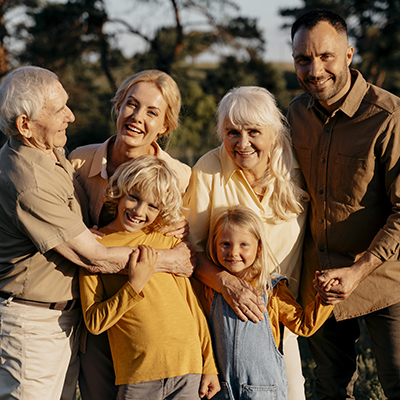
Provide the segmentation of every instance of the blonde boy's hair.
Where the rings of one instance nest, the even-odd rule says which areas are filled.
[[[150,229],[160,231],[163,227],[176,224],[180,219],[182,215],[182,198],[179,188],[178,179],[174,171],[173,172],[166,162],[153,155],[144,155],[127,162],[119,166],[109,181],[105,203],[111,212],[116,218],[119,200],[125,195],[129,195],[132,190],[139,192],[143,198],[150,197],[156,199],[157,203],[156,205],[159,210],[159,214]]]
[[[265,231],[262,221],[254,211],[241,205],[236,205],[217,210],[213,216],[211,222],[207,244],[207,253],[209,257],[215,264],[219,265],[216,249],[216,238],[219,232],[230,229],[235,226],[246,230],[256,238],[260,247],[260,251],[251,268],[251,272],[254,272],[255,277],[251,282],[254,287],[262,294],[270,292],[271,284],[271,276],[269,271],[268,254],[269,253]]]
[[[218,105],[217,116],[217,128],[219,137],[222,142],[226,133],[223,129],[226,120],[238,127],[252,126],[265,128],[269,130],[272,145],[269,156],[269,164],[259,184],[267,190],[265,194],[270,200],[275,216],[272,220],[276,222],[293,219],[302,212],[304,208],[301,202],[308,200],[309,196],[291,176],[293,161],[292,145],[287,121],[277,106],[274,96],[265,88],[253,86],[236,87],[227,92]]]
[[[141,82],[153,83],[160,91],[164,99],[167,104],[167,108],[165,118],[165,125],[167,128],[163,135],[166,135],[178,127],[179,119],[179,114],[181,106],[181,95],[177,84],[171,76],[164,72],[157,70],[144,70],[128,78],[120,85],[111,101],[113,103],[112,114],[117,115],[121,106],[125,99],[129,90],[135,85]]]

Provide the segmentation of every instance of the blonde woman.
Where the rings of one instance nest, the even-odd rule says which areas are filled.
[[[113,113],[116,117],[116,134],[103,143],[79,147],[70,154],[69,159],[82,180],[89,199],[89,206],[91,225],[102,227],[108,224],[114,217],[104,203],[109,179],[120,165],[144,155],[154,155],[165,162],[178,176],[180,193],[184,192],[188,183],[191,171],[188,166],[173,158],[160,148],[156,139],[176,129],[181,105],[181,95],[176,82],[166,73],[156,70],[146,70],[135,74],[125,80],[120,86],[112,99]],[[89,333],[86,340],[82,340],[81,369],[79,381],[82,399],[110,400],[116,398],[117,389],[114,383],[114,374],[108,341],[106,333],[96,336]],[[171,249],[159,251],[157,270],[187,276],[192,273],[191,250],[184,241]],[[179,224],[169,229],[169,235],[181,238],[187,234],[187,220],[182,220]]]
[[[227,302],[242,320],[257,322],[264,319],[263,314],[265,308],[257,293],[249,283],[223,270],[208,260],[205,253],[210,222],[217,208],[241,204],[253,210],[261,217],[270,249],[270,273],[277,271],[289,278],[289,289],[297,298],[301,264],[301,253],[306,219],[305,202],[307,195],[301,188],[301,174],[297,163],[293,158],[288,126],[284,117],[278,108],[274,97],[268,90],[258,87],[238,87],[228,92],[220,102],[217,113],[218,133],[223,145],[203,156],[193,168],[191,180],[183,202],[188,209],[188,220],[191,228],[189,240],[198,252],[196,277],[204,283],[223,295]],[[302,376],[300,358],[296,336],[287,332],[284,344],[286,365],[288,378],[288,399],[304,399],[304,380]]]

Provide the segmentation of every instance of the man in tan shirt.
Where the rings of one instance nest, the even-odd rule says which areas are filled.
[[[357,377],[355,342],[359,336],[358,316],[364,316],[374,347],[379,379],[388,399],[400,399],[400,264],[399,260],[400,237],[400,98],[366,82],[358,71],[350,69],[354,48],[348,45],[346,22],[334,12],[314,9],[301,17],[292,25],[293,57],[298,80],[305,92],[291,101],[288,116],[292,129],[293,144],[311,197],[311,208],[309,216],[311,234],[305,240],[303,271],[300,293],[304,307],[312,300],[315,292],[311,282],[316,270],[329,270],[317,282],[317,288],[329,304],[336,304],[333,315],[309,341],[311,351],[317,364],[316,370],[318,399],[347,399],[352,398],[354,382]],[[325,284],[332,278],[337,279],[339,284],[331,288]]]
[[[128,263],[133,248],[127,247],[103,247],[85,226],[87,208],[85,196],[72,167],[65,157],[63,150],[66,140],[66,127],[74,121],[74,116],[67,104],[68,96],[55,74],[42,68],[34,67],[22,67],[7,76],[0,86],[0,131],[11,137],[0,151],[0,311],[1,331],[0,398],[31,399],[68,399],[73,397],[78,371],[77,351],[80,314],[77,265],[94,272],[114,273],[124,268]],[[172,267],[174,255],[163,253],[158,265]],[[180,259],[177,263],[185,268],[190,258],[189,253],[186,260]]]

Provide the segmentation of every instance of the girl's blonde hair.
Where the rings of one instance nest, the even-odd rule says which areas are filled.
[[[113,103],[112,114],[117,115],[120,108],[125,99],[128,92],[133,86],[141,82],[146,82],[153,83],[160,91],[164,99],[167,104],[167,108],[165,118],[165,125],[167,126],[167,130],[162,135],[166,135],[178,127],[179,119],[179,114],[181,106],[181,95],[178,86],[172,77],[164,72],[157,70],[144,70],[128,78],[120,85],[111,101]]]
[[[159,211],[158,216],[151,226],[152,230],[160,231],[163,227],[176,224],[180,219],[182,215],[182,198],[179,188],[178,179],[174,171],[172,171],[166,162],[153,155],[144,155],[120,165],[110,179],[107,190],[107,195],[105,201],[110,213],[115,217],[117,216],[118,204],[120,200],[124,195],[128,195],[133,190],[139,192],[144,199],[151,197],[158,200],[157,206]]]
[[[259,184],[266,189],[265,196],[269,197],[275,216],[271,219],[276,222],[283,220],[287,221],[294,218],[304,210],[302,203],[308,199],[308,195],[291,176],[293,161],[292,146],[289,127],[286,119],[277,106],[275,98],[267,89],[253,86],[245,86],[232,89],[225,95],[219,104],[217,112],[217,126],[219,138],[222,142],[225,134],[223,129],[224,123],[227,119],[236,127],[256,126],[268,128],[272,137],[272,144],[269,156],[269,164]]]
[[[271,282],[271,276],[269,271],[268,258],[269,253],[265,231],[263,224],[259,216],[252,210],[241,205],[236,205],[217,210],[212,217],[208,238],[206,251],[208,256],[215,264],[219,265],[216,249],[216,238],[220,231],[231,229],[234,226],[244,229],[254,236],[258,242],[260,249],[257,257],[251,267],[251,273],[256,277],[251,280],[252,285],[262,294],[270,294]]]

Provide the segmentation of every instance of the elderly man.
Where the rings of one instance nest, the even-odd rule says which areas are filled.
[[[302,285],[300,291],[304,307],[316,295],[311,283],[316,270],[326,270],[315,282],[316,287],[329,304],[336,304],[333,315],[309,341],[311,351],[317,364],[316,370],[318,399],[351,399],[356,375],[356,361],[355,342],[359,336],[358,316],[363,315],[373,343],[379,378],[388,399],[400,399],[400,258],[400,98],[366,82],[359,72],[350,68],[354,50],[348,43],[346,23],[340,16],[329,11],[314,10],[300,17],[292,26],[293,56],[298,81],[305,92],[291,101],[288,116],[292,129],[293,143],[311,198],[310,226],[311,234],[305,243]],[[335,279],[336,287],[329,284],[330,279]]]
[[[128,247],[106,248],[96,241],[83,222],[81,209],[86,212],[85,196],[72,167],[66,159],[62,148],[66,142],[66,127],[74,121],[74,116],[67,105],[68,95],[53,72],[37,67],[22,67],[7,76],[0,86],[0,130],[11,137],[0,151],[0,391],[0,399],[55,399],[73,398],[78,372],[78,362],[76,358],[78,329],[80,320],[77,265],[94,272],[114,273],[127,266],[132,249]],[[174,264],[185,267],[189,265],[190,253],[161,254],[165,268],[173,269]]]

